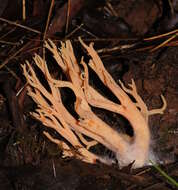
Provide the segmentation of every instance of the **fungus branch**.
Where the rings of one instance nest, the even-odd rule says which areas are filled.
[[[147,163],[149,155],[150,135],[148,124],[148,116],[159,113],[162,114],[166,107],[166,102],[163,96],[161,96],[164,104],[162,108],[148,111],[147,107],[137,92],[136,86],[133,80],[131,84],[129,84],[129,89],[125,87],[123,83],[117,84],[105,68],[100,58],[94,49],[92,43],[88,46],[80,39],[79,39],[82,45],[86,50],[91,58],[88,64],[98,76],[105,86],[110,89],[113,94],[118,98],[120,104],[115,103],[103,96],[89,84],[89,78],[88,67],[82,58],[79,66],[75,57],[70,40],[60,44],[62,45],[59,50],[51,40],[45,41],[45,47],[51,51],[56,61],[63,71],[69,81],[58,80],[53,78],[49,71],[46,63],[39,55],[35,55],[34,62],[41,71],[46,79],[50,90],[47,90],[40,81],[31,65],[27,62],[23,66],[23,71],[29,85],[28,92],[38,106],[37,111],[31,114],[43,123],[47,128],[51,128],[66,140],[65,141],[57,139],[46,131],[44,133],[49,140],[62,147],[64,156],[75,156],[87,162],[94,163],[98,160],[109,165],[113,160],[104,159],[103,157],[91,152],[91,147],[99,143],[103,145],[115,153],[120,166],[126,165],[134,161],[134,167],[140,167]],[[134,132],[134,137],[130,137],[126,135],[120,134],[103,121],[92,111],[90,106],[101,108],[120,114],[130,122]],[[76,98],[74,105],[75,112],[78,114],[79,118],[76,118],[67,110],[62,101],[61,89],[65,87],[72,90]],[[135,102],[132,101],[127,94],[130,94],[135,100]]]

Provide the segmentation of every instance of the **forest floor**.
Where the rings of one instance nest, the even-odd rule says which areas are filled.
[[[134,78],[139,94],[143,99],[149,109],[162,107],[160,95],[163,94],[167,102],[167,107],[164,114],[151,116],[149,122],[152,138],[151,146],[161,164],[160,166],[167,174],[178,182],[178,57],[177,27],[178,23],[178,1],[154,0],[97,0],[50,0],[26,1],[26,17],[22,16],[23,10],[20,0],[9,1],[5,0],[0,0],[0,153],[0,190],[19,190],[60,190],[86,190],[90,189],[97,190],[105,189],[112,190],[124,189],[129,190],[152,190],[156,189],[167,190],[177,189],[175,185],[166,178],[153,166],[148,166],[133,170],[129,166],[120,170],[117,165],[107,166],[99,163],[95,165],[85,163],[74,158],[61,158],[61,150],[43,135],[43,125],[30,116],[30,112],[35,110],[36,105],[27,94],[26,83],[21,66],[27,60],[31,61],[34,53],[42,54],[44,39],[51,38],[57,45],[61,40],[70,39],[73,45],[76,54],[79,58],[81,53],[78,41],[79,35],[87,44],[94,42],[94,46],[101,58],[105,66],[116,82],[123,81],[126,85]],[[124,129],[126,125],[125,121],[113,113],[107,113],[103,110],[95,109],[95,113],[104,120],[111,124],[117,130]],[[56,70],[52,66],[51,71],[56,76]]]

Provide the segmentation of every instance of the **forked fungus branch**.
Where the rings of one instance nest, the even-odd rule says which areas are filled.
[[[166,107],[166,102],[163,96],[161,95],[163,103],[162,108],[149,111],[146,105],[138,94],[134,80],[129,84],[129,88],[126,88],[123,83],[117,84],[105,68],[100,58],[94,49],[92,43],[88,46],[79,38],[81,44],[86,50],[91,58],[87,65],[82,58],[80,63],[78,63],[75,57],[72,46],[70,41],[62,42],[59,50],[51,40],[45,41],[45,46],[53,55],[60,68],[62,69],[68,80],[69,81],[58,80],[54,79],[49,72],[46,62],[38,55],[35,55],[34,60],[35,63],[44,75],[51,90],[47,90],[40,81],[32,66],[29,62],[22,66],[24,74],[29,84],[28,92],[38,106],[37,111],[31,114],[43,123],[46,127],[54,129],[66,141],[56,138],[46,131],[44,133],[48,139],[63,148],[63,156],[75,156],[84,161],[91,163],[96,163],[96,160],[108,164],[112,163],[112,161],[92,152],[90,148],[100,143],[115,153],[117,159],[120,167],[127,165],[134,161],[133,167],[140,167],[148,163],[150,146],[150,133],[148,123],[148,116],[155,114],[162,114]],[[127,119],[132,127],[134,132],[134,136],[130,137],[125,134],[119,133],[103,121],[91,110],[91,106],[104,109],[121,115]],[[116,104],[102,95],[89,84],[89,78],[88,65],[92,69],[103,83],[118,99],[121,104]],[[76,100],[73,107],[80,118],[75,118],[67,109],[63,104],[60,89],[64,88],[64,87],[72,90],[76,96]],[[135,100],[135,103],[129,98],[128,94],[132,96]]]

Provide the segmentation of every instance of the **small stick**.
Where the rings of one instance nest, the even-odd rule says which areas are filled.
[[[68,32],[68,30],[70,17],[71,4],[71,0],[68,0],[67,13],[66,25],[65,32],[65,36]]]
[[[22,18],[24,22],[26,18],[26,0],[22,0]]]
[[[35,32],[33,33],[41,34],[41,32],[35,29],[33,29],[31,28],[17,23],[3,18],[0,18],[0,21],[2,21],[12,25],[14,25],[27,30],[30,31]]]

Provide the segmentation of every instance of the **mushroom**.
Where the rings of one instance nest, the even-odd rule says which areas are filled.
[[[79,38],[81,44],[89,54],[90,58],[89,62],[87,65],[82,57],[80,63],[76,60],[71,42],[68,40],[65,42],[61,42],[61,47],[59,50],[51,40],[45,41],[45,46],[52,54],[57,63],[67,77],[67,81],[57,79],[53,78],[49,71],[45,60],[44,60],[38,55],[34,55],[34,62],[43,74],[49,86],[50,90],[47,90],[40,81],[32,66],[28,61],[22,66],[24,74],[28,83],[28,93],[36,103],[38,107],[35,112],[31,113],[35,118],[43,123],[47,128],[51,128],[64,138],[63,139],[55,137],[48,131],[43,131],[47,138],[61,147],[62,147],[64,156],[74,156],[86,162],[94,163],[98,160],[103,163],[110,164],[114,162],[114,160],[105,158],[91,151],[91,147],[101,144],[110,150],[115,153],[118,162],[120,167],[126,166],[132,162],[134,168],[141,167],[149,163],[150,141],[150,132],[148,124],[148,116],[155,114],[162,114],[166,107],[166,101],[163,95],[161,95],[163,103],[162,108],[149,111],[146,105],[142,99],[138,94],[134,80],[132,80],[127,89],[120,80],[118,85],[105,68],[99,56],[93,47],[93,42],[88,46]],[[126,134],[119,133],[101,119],[92,111],[91,106],[104,109],[121,115],[129,121],[134,133],[133,137],[131,137]],[[90,67],[96,74],[105,86],[116,96],[120,103],[116,103],[108,99],[101,94],[89,84],[89,76],[88,67]],[[72,90],[76,98],[74,105],[75,112],[78,114],[78,118],[74,117],[67,108],[63,105],[61,90],[63,88],[68,88]],[[130,97],[131,95],[134,99],[134,102]]]

